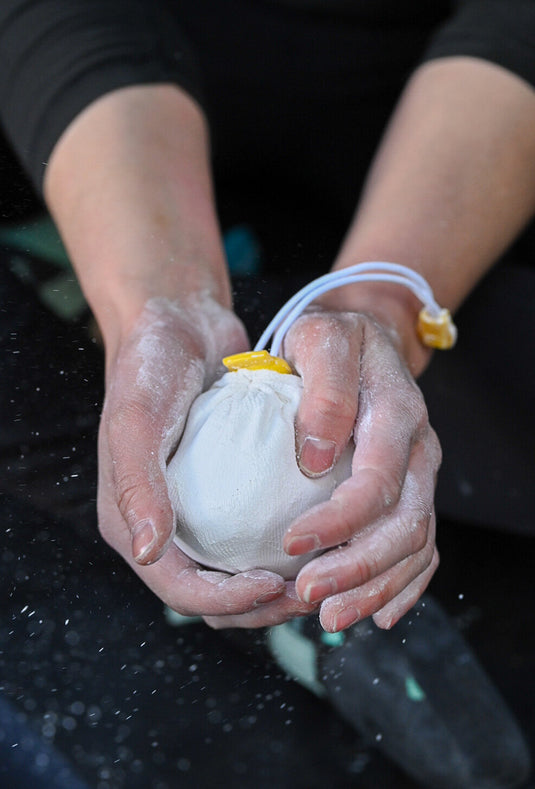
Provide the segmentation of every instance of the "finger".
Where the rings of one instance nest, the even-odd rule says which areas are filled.
[[[272,601],[279,599],[285,593],[285,581],[277,574],[262,570],[254,570],[232,575],[197,567],[188,567],[180,572],[175,580],[174,587],[166,587],[162,592],[171,608],[187,615],[225,616],[242,615],[272,605]],[[168,553],[173,553],[174,545]]]
[[[136,353],[131,350],[117,361],[113,384],[106,399],[99,438],[99,457],[111,459],[111,464],[102,463],[101,485],[106,487],[107,507],[101,507],[102,520],[109,516],[110,504],[115,504],[131,534],[131,552],[137,562],[144,564],[158,560],[170,544],[174,531],[174,515],[168,498],[165,470],[167,458],[173,444],[178,441],[190,404],[203,387],[204,366],[195,355],[196,349],[187,347],[188,338],[182,338],[180,353],[175,349],[169,354],[158,350],[156,340],[162,342],[162,338],[155,336],[148,342],[148,330],[144,331]],[[144,349],[148,343],[151,349],[150,358],[144,359],[139,348]],[[106,524],[102,522],[102,531],[106,538]]]
[[[312,477],[318,477],[328,472],[334,465],[344,450],[353,431],[358,404],[359,360],[362,337],[362,322],[357,316],[341,313],[337,316],[327,313],[313,313],[304,316],[296,323],[285,341],[285,354],[303,379],[303,394],[296,420],[296,447],[298,464],[305,475]]]
[[[296,596],[293,582],[287,582],[286,587],[286,593],[274,601],[255,606],[251,611],[240,615],[224,616],[210,616],[204,617],[205,622],[214,629],[235,628],[257,628],[274,626],[298,617],[307,616],[316,610],[317,606],[306,605]]]
[[[230,575],[205,569],[188,557],[170,539],[167,550],[163,551],[158,561],[154,563],[138,563],[132,553],[130,528],[114,503],[115,482],[103,479],[100,488],[101,530],[107,540],[130,565],[143,582],[166,604],[183,615],[192,616],[207,614],[216,615],[241,614],[275,598],[284,593],[285,583],[281,576],[265,570],[255,570],[235,575]]]
[[[349,541],[345,546],[332,550],[309,562],[299,573],[296,583],[298,594],[308,603],[318,602],[328,596],[361,586],[399,563],[404,559],[423,550],[428,543],[431,520],[433,516],[434,476],[428,457],[430,450],[427,444],[418,444],[413,452],[399,504],[394,511],[368,526]]]
[[[408,602],[404,608],[405,590],[411,588],[408,594],[408,600],[417,599],[417,589],[421,595],[439,564],[438,552],[433,539],[423,551],[404,560],[395,567],[362,586],[347,592],[327,598],[320,606],[320,622],[327,632],[337,632],[384,609],[386,613],[380,618],[383,627],[390,627],[394,622],[394,611],[405,612],[410,606]],[[385,607],[394,600],[399,595],[399,604],[394,604],[389,619],[389,609]]]
[[[439,555],[436,549],[435,550],[433,561],[429,567],[420,575],[415,578],[400,594],[395,597],[385,606],[373,615],[373,619],[376,625],[383,629],[389,629],[395,625],[416,603],[420,598],[428,586],[439,564]]]
[[[173,544],[170,549],[155,566],[142,568],[136,571],[169,607],[186,616],[204,615],[219,616],[239,615],[268,605],[285,593],[285,582],[281,577],[268,571],[258,570],[232,575],[206,569],[192,564],[177,571],[182,562],[176,554],[177,547]]]
[[[355,430],[355,449],[352,465],[352,476],[335,490],[330,500],[310,509],[291,524],[284,537],[284,549],[290,555],[298,555],[312,550],[337,546],[350,539],[369,524],[384,516],[396,506],[400,497],[414,440],[429,429],[425,409],[421,413],[418,405],[408,409],[407,398],[414,394],[401,384],[392,398],[392,392],[381,389],[362,395]]]
[[[99,507],[101,514],[99,518],[102,533],[105,538],[114,537],[109,532],[107,520],[116,507],[130,535],[129,551],[139,563],[155,562],[165,550],[173,536],[174,526],[173,513],[168,499],[166,486],[157,449],[154,445],[154,437],[144,413],[125,413],[125,407],[115,414],[106,437],[101,430],[101,444],[109,444],[111,456],[115,458],[112,475],[101,473],[100,494],[109,503],[104,507]],[[132,438],[135,434],[136,440],[132,447]]]
[[[241,614],[271,601],[285,593],[285,580],[276,573],[259,569],[233,575],[204,568],[183,553],[173,541],[156,564],[142,565],[136,562],[130,552],[130,534],[124,523],[122,528],[113,529],[114,547],[125,559],[142,581],[166,604],[172,609],[186,616],[219,615]]]

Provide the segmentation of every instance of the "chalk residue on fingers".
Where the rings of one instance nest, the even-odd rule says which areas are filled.
[[[200,292],[191,296],[183,303],[161,297],[150,299],[146,304],[135,331],[137,336],[135,353],[139,361],[136,379],[136,384],[149,402],[150,410],[156,410],[165,417],[161,429],[160,463],[163,470],[182,433],[191,401],[222,372],[221,357],[231,350],[241,350],[247,341],[242,325],[233,313],[214,301],[208,292]]]

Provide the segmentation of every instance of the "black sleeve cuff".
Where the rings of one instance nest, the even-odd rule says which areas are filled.
[[[5,132],[36,187],[40,192],[48,158],[56,142],[69,123],[90,103],[110,91],[131,85],[168,82],[178,84],[202,105],[202,92],[194,56],[171,15],[166,14],[159,4],[134,0],[0,0],[0,113]]]
[[[424,56],[424,60],[428,60],[451,56],[469,56],[487,60],[501,66],[517,75],[535,87],[535,0],[466,0],[459,4],[459,9],[449,22],[445,24],[433,38]]]

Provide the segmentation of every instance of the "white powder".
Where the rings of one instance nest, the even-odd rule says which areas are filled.
[[[147,300],[135,330],[135,350],[138,360],[136,387],[152,403],[159,403],[167,408],[166,421],[162,428],[162,437],[159,455],[160,468],[164,470],[170,454],[176,447],[184,426],[185,416],[192,398],[203,389],[208,387],[221,372],[221,358],[223,353],[246,344],[246,336],[242,325],[233,313],[214,301],[208,292],[200,292],[193,295],[182,304],[160,297]],[[189,335],[189,345],[183,346],[180,340],[181,336],[185,338],[184,331]]]

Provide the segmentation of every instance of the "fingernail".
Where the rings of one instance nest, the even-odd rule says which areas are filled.
[[[157,539],[157,534],[151,519],[146,519],[137,523],[133,530],[132,537],[132,551],[135,561],[142,562],[152,549]]]
[[[303,597],[304,602],[309,603],[314,603],[320,601],[336,592],[336,581],[331,577],[316,582],[312,582],[306,586]]]
[[[359,609],[351,606],[340,611],[335,617],[333,631],[335,632],[343,630],[361,619],[361,613]]]
[[[287,543],[286,552],[290,555],[299,555],[320,549],[321,545],[319,538],[316,534],[309,534],[294,537]]]
[[[298,464],[302,472],[308,476],[315,477],[325,474],[333,468],[336,449],[336,444],[330,440],[311,436],[307,436],[302,444],[298,459]]]

